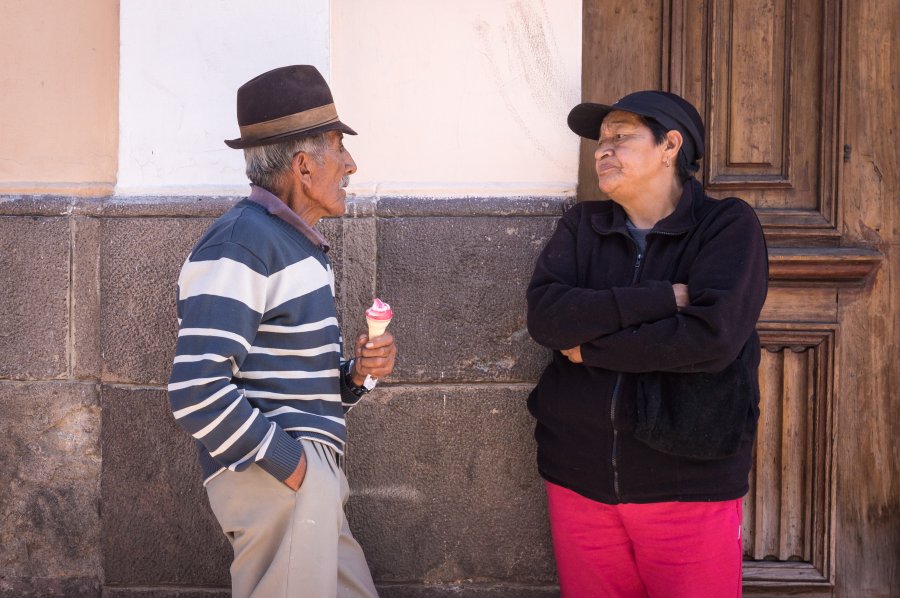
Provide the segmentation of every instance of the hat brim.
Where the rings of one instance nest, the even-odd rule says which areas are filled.
[[[224,140],[225,145],[233,149],[242,149],[278,143],[302,137],[314,135],[333,130],[337,130],[350,135],[358,135],[353,129],[338,120],[333,122],[311,128],[287,132],[259,139],[249,139],[245,140],[241,138],[229,140]]]
[[[567,118],[567,123],[569,127],[573,132],[582,137],[594,140],[598,140],[600,127],[604,118],[611,112],[620,109],[612,106],[594,103],[581,103],[573,108],[570,112]]]

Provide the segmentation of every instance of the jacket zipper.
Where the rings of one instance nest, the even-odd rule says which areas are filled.
[[[616,382],[613,389],[610,408],[610,418],[613,431],[612,456],[611,461],[613,472],[613,481],[614,491],[617,501],[621,502],[617,461],[618,443],[618,431],[616,428],[615,419],[621,383],[623,374],[621,372],[617,374]],[[684,233],[659,231],[649,231],[646,240],[644,252],[641,252],[640,247],[636,241],[628,234],[623,235],[637,247],[637,253],[634,265],[631,286],[634,286],[639,280],[645,258],[649,248],[650,235],[658,235],[674,237]]]
[[[613,432],[612,455],[611,463],[613,471],[613,482],[614,490],[617,501],[621,501],[619,485],[619,478],[617,464],[617,450],[618,446],[617,441],[618,433],[615,420],[616,416],[620,385],[623,374],[621,372],[617,374],[616,382],[613,389],[610,408],[610,419]],[[644,255],[641,251],[639,246],[638,248],[631,283],[631,287],[637,282],[640,272]],[[632,242],[637,245],[635,241],[629,237]]]

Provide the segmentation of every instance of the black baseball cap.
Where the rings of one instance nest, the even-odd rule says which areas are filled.
[[[705,129],[701,118],[695,107],[686,100],[674,93],[650,90],[628,94],[610,105],[591,103],[582,103],[574,107],[568,115],[567,122],[570,129],[581,137],[598,140],[600,126],[604,118],[612,111],[620,110],[655,119],[669,130],[678,130],[684,139],[682,149],[689,164],[693,164],[703,156],[705,151]]]

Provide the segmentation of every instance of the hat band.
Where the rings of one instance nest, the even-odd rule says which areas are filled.
[[[241,140],[245,142],[259,140],[285,133],[298,132],[334,122],[339,119],[333,103],[262,122],[240,126]]]

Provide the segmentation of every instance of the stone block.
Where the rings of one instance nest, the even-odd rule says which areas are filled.
[[[440,387],[404,386],[379,388],[349,413],[348,475],[353,493],[347,508],[350,525],[365,551],[376,581],[383,584],[419,582],[428,585],[443,585],[473,580],[542,585],[556,583],[543,485],[536,471],[533,421],[524,406],[530,385],[461,385]]]
[[[76,379],[99,379],[101,369],[100,324],[100,250],[101,224],[99,219],[88,217],[72,217],[70,221],[73,239],[71,289],[72,302],[71,306],[72,374]]]
[[[104,385],[101,389],[103,416],[101,443],[104,456],[101,483],[103,515],[102,528],[102,553],[106,584],[122,586],[176,585],[181,586],[230,586],[229,570],[232,555],[231,549],[209,508],[193,443],[188,435],[175,425],[164,390],[128,388]]]
[[[0,586],[0,596],[18,578],[14,585],[24,587],[22,578],[98,578],[100,574],[99,538],[100,534],[99,504],[100,454],[99,445],[100,411],[96,385],[71,382],[5,382],[0,382],[0,469],[0,570],[7,579]]]
[[[536,258],[555,226],[556,217],[432,217],[412,218],[401,217],[378,220],[377,293],[393,306],[395,315],[391,328],[397,338],[399,353],[397,368],[390,380],[398,382],[536,381],[550,354],[531,340],[526,329],[526,290]]]
[[[341,286],[337,295],[337,300],[345,343],[345,352],[350,356],[354,350],[353,344],[358,333],[366,331],[367,327],[364,312],[371,304],[375,294],[376,274],[376,223],[374,218],[344,218],[343,223],[343,242],[340,262],[334,266],[340,275]]]
[[[334,271],[335,277],[335,292],[339,297],[343,286],[343,272],[340,266],[342,262],[343,228],[341,218],[327,218],[319,221],[317,228],[328,241],[330,248],[327,255]]]
[[[0,283],[3,289],[3,300],[0,304],[0,352],[4,357],[0,362],[0,378],[29,379],[63,378],[68,374],[69,294],[70,260],[70,234],[68,222],[63,218],[29,217],[9,217],[0,217]]]
[[[130,219],[104,219],[102,225],[102,249],[100,273],[101,319],[100,340],[103,354],[102,375],[105,382],[126,382],[144,384],[163,384],[167,382],[174,352],[177,333],[176,287],[179,271],[193,246],[213,220],[205,218],[134,218]]]
[[[207,218],[132,218],[128,219],[108,219],[103,222],[103,258],[100,272],[101,300],[101,342],[104,356],[102,373],[104,382],[123,382],[145,384],[163,384],[167,382],[177,338],[176,284],[180,268],[198,239],[214,220]],[[339,292],[343,285],[342,271],[338,266],[341,262],[342,223],[340,219],[325,219],[318,225],[331,244],[330,257],[335,264],[336,288]]]

